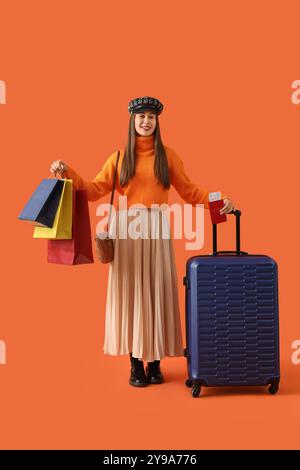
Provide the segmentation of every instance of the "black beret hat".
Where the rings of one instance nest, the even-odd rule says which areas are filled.
[[[162,112],[164,106],[163,105],[158,99],[152,97],[144,96],[145,97],[136,98],[130,101],[128,107],[129,112],[132,113],[139,113],[147,109],[159,114]]]

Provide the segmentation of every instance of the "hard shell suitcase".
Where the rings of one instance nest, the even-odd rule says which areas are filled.
[[[213,225],[213,254],[190,257],[186,264],[186,275],[183,280],[185,286],[186,328],[186,342],[185,355],[187,359],[188,378],[185,385],[192,388],[192,397],[198,397],[201,391],[201,386],[269,386],[268,390],[272,395],[278,391],[280,378],[279,347],[278,288],[278,267],[276,261],[269,256],[249,254],[240,250],[240,222],[241,210],[232,211],[236,218],[236,251],[217,251],[217,225]]]

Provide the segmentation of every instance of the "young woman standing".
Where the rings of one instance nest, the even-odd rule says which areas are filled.
[[[201,189],[191,182],[185,173],[183,163],[174,150],[162,144],[158,115],[163,111],[163,104],[157,99],[146,96],[129,101],[128,109],[130,114],[128,139],[126,147],[120,151],[116,183],[116,190],[123,196],[127,196],[127,209],[121,209],[117,203],[116,211],[110,222],[109,232],[115,233],[114,244],[114,259],[109,265],[108,285],[106,307],[105,338],[103,350],[105,354],[114,355],[130,354],[131,367],[129,384],[140,387],[153,383],[158,384],[164,381],[160,366],[160,360],[166,356],[183,356],[183,348],[178,293],[178,285],[172,236],[166,237],[169,227],[165,210],[159,206],[168,203],[168,192],[172,184],[186,202],[195,205],[200,202],[208,209],[208,191]],[[86,190],[89,201],[95,201],[109,193],[112,189],[117,157],[117,150],[107,158],[101,170],[91,182],[86,181],[71,167],[61,160],[54,161],[50,169],[53,174],[60,173],[62,177],[72,179],[75,188]],[[138,213],[131,210],[133,206],[139,209],[139,218],[142,234],[139,238],[127,236],[129,226],[134,220]],[[233,208],[233,202],[223,195],[224,205],[220,213],[230,213]],[[126,238],[120,235],[120,231],[127,234]],[[145,372],[143,361],[148,361]],[[158,206],[150,208],[154,204]]]

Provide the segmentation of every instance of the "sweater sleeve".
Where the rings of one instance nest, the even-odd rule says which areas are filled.
[[[104,164],[102,168],[96,176],[91,182],[84,180],[73,168],[68,165],[68,169],[66,173],[66,177],[72,179],[75,189],[81,190],[85,190],[87,193],[87,197],[89,201],[95,201],[99,199],[107,194],[112,191],[113,183],[114,172],[116,163],[117,152],[115,152],[108,157]]]
[[[191,181],[185,172],[183,162],[174,150],[170,149],[171,157],[170,171],[171,177],[171,183],[174,187],[178,193],[186,202],[191,204],[194,206],[197,204],[203,204],[206,209],[210,208],[209,207],[209,190],[199,187]],[[221,199],[229,198],[221,193]]]

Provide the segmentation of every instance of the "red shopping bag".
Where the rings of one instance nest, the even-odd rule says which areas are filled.
[[[47,261],[51,263],[65,264],[67,265],[86,264],[94,262],[93,256],[91,236],[91,230],[89,213],[88,202],[86,191],[73,189],[73,206],[72,239],[68,240],[55,240],[49,239],[47,240],[48,244],[47,248],[48,250]]]

